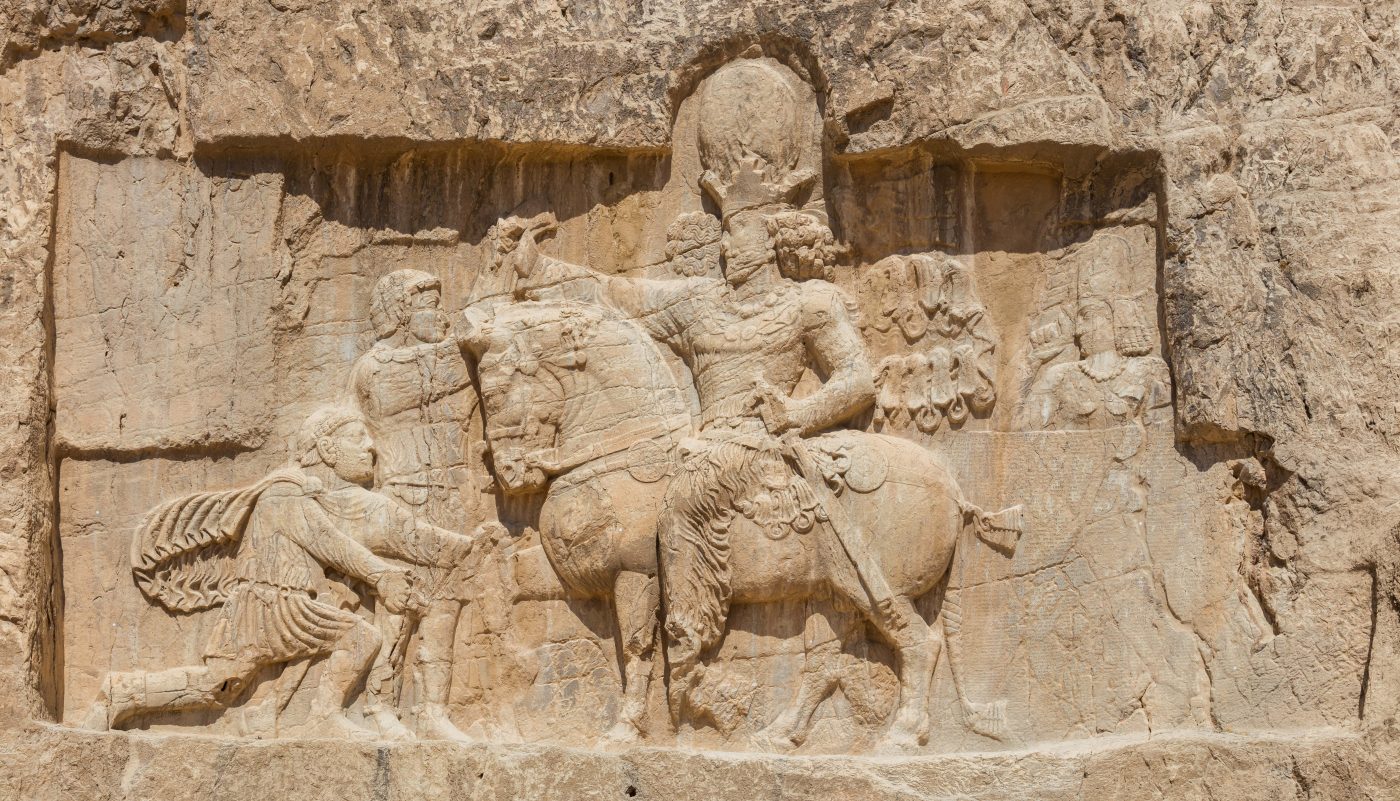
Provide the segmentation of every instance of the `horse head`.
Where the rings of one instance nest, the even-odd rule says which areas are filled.
[[[640,327],[605,307],[579,300],[510,302],[497,305],[490,314],[476,308],[467,312],[462,340],[476,354],[489,443],[498,483],[507,494],[526,494],[543,490],[551,479],[589,461],[622,451],[642,440],[689,427],[689,414],[680,386],[654,342]]]

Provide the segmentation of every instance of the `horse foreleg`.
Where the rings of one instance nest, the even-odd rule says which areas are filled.
[[[641,734],[641,727],[645,713],[654,652],[660,599],[657,577],[636,572],[621,571],[614,582],[614,606],[619,628],[623,660],[622,673],[624,692],[623,702],[617,722],[609,733],[610,739],[624,741],[636,740]]]

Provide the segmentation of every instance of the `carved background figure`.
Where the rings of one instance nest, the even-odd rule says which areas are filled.
[[[441,288],[439,279],[419,270],[399,270],[385,275],[375,286],[370,308],[376,339],[369,352],[358,358],[351,372],[351,390],[375,435],[380,453],[378,480],[383,489],[439,526],[461,527],[484,516],[480,483],[485,477],[472,474],[471,443],[480,438],[480,421],[469,369],[458,344],[450,335],[450,322],[440,308]]]
[[[1148,425],[1168,418],[1171,411],[1170,379],[1165,361],[1147,351],[1150,341],[1142,334],[1145,323],[1139,310],[1126,300],[1113,301],[1093,297],[1081,299],[1076,310],[1075,339],[1080,357],[1077,361],[1056,364],[1046,369],[1029,391],[1023,412],[1028,423],[1039,427],[1075,429],[1101,428],[1139,421]]]
[[[936,432],[945,419],[959,427],[970,415],[987,416],[996,400],[996,343],[999,337],[977,293],[972,271],[957,259],[938,252],[908,256],[891,256],[871,268],[880,283],[880,316],[868,325],[879,333],[897,329],[911,351],[884,357],[877,369],[876,428],[913,426],[926,433]]]

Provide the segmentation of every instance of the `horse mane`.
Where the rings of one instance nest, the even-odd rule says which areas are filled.
[[[716,442],[688,462],[675,478],[667,497],[682,506],[665,515],[659,532],[662,573],[667,603],[666,626],[682,647],[677,661],[695,658],[721,640],[732,594],[731,581],[729,525],[735,515],[735,505],[761,483],[760,452],[734,442]]]
[[[515,302],[498,308],[498,319],[512,334],[481,360],[483,393],[500,393],[508,386],[544,389],[543,408],[534,412],[539,420],[552,423],[554,443],[536,443],[537,448],[555,445],[568,452],[577,451],[579,443],[615,431],[622,420],[654,416],[661,418],[690,415],[683,386],[664,357],[661,346],[639,324],[606,305],[578,299]],[[627,414],[606,414],[610,410],[626,410]],[[487,419],[488,432],[496,425]]]

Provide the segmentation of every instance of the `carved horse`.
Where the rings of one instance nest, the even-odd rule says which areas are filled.
[[[506,494],[545,492],[539,520],[542,549],[567,591],[574,596],[611,600],[622,639],[624,701],[612,738],[635,739],[645,712],[661,596],[658,578],[658,524],[663,502],[691,424],[686,397],[655,342],[635,324],[599,305],[569,300],[500,304],[492,318],[468,310],[466,343],[476,354],[494,470]],[[957,484],[933,456],[916,444],[883,435],[846,431],[825,435],[850,456],[839,501],[849,519],[869,535],[874,561],[905,609],[944,580],[965,532],[974,527],[989,540],[1019,531],[1018,509],[990,516],[965,501]],[[970,726],[985,734],[998,735],[1003,706],[968,702],[958,671],[957,608],[943,600],[935,627],[916,612],[892,626],[889,614],[836,578],[838,557],[797,534],[776,539],[740,514],[729,530],[731,602],[746,604],[844,595],[897,651],[900,698],[887,738],[901,746],[927,741],[931,679],[946,635],[954,681]],[[765,733],[769,742],[800,743],[827,688],[809,688],[805,681],[792,708]],[[678,672],[673,649],[672,682]]]

